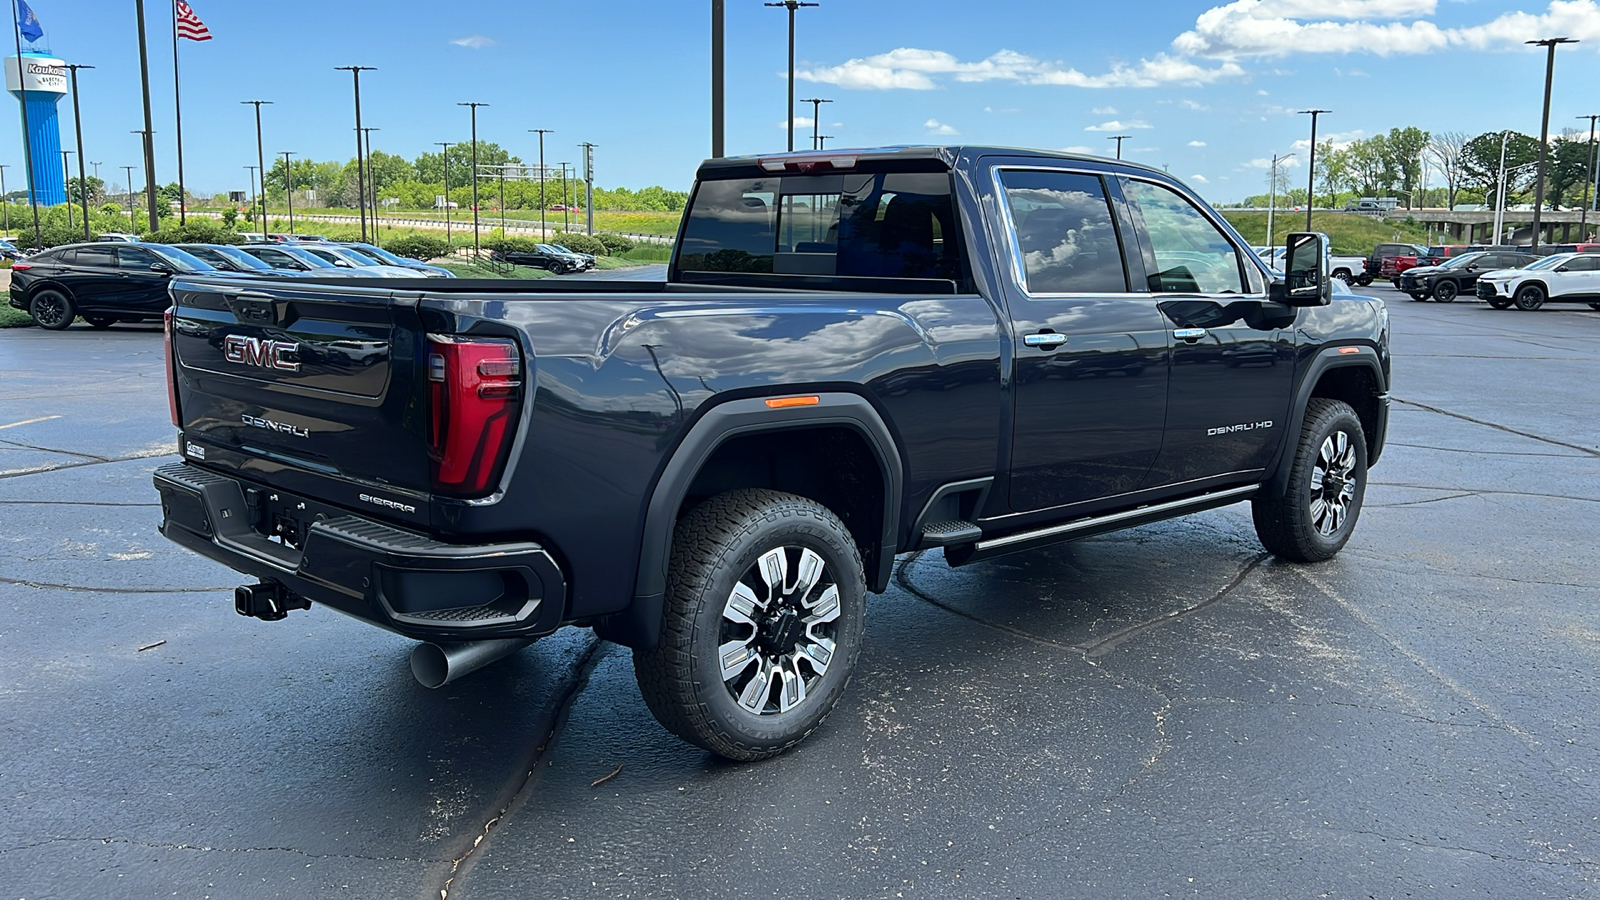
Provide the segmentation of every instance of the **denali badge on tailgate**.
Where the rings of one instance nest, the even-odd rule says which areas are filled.
[[[230,362],[276,370],[295,372],[300,368],[300,362],[291,358],[299,349],[298,343],[232,335],[224,339],[224,356]]]

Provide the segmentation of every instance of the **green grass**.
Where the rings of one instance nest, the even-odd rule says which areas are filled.
[[[1380,221],[1360,214],[1322,211],[1312,213],[1312,230],[1328,233],[1334,254],[1367,255],[1377,243],[1396,241],[1424,244],[1430,243],[1427,230],[1419,225]],[[1273,224],[1275,233],[1270,241],[1266,234],[1267,212],[1222,210],[1222,214],[1228,219],[1246,240],[1255,245],[1282,245],[1288,233],[1305,229],[1304,212],[1282,211],[1276,212]]]
[[[595,210],[595,231],[672,236],[676,234],[681,216],[680,212],[634,212]],[[296,230],[303,233],[323,233],[342,226],[300,219],[301,215],[323,215],[356,216],[357,210],[344,208],[315,208],[303,209],[296,207]],[[563,213],[547,211],[545,222],[550,230],[582,231],[586,223],[585,214],[575,213],[566,218],[567,228],[563,228]],[[382,217],[430,220],[444,224],[445,216],[443,210],[410,210],[388,209],[381,213]],[[514,209],[504,212],[507,223],[537,223],[540,217],[538,209]],[[471,210],[452,210],[450,217],[453,230],[471,234]],[[270,209],[271,231],[288,231],[286,210],[282,208]],[[498,227],[501,217],[499,211],[484,210],[480,214],[480,230]],[[241,221],[237,227],[242,231],[256,231]],[[348,225],[359,235],[359,225]]]
[[[542,269],[520,266],[510,266],[511,274],[504,274],[504,266],[492,267],[485,262],[466,259],[454,259],[450,260],[437,260],[432,263],[455,273],[458,278],[501,279],[533,279],[549,277],[550,273]]]
[[[14,308],[7,304],[0,307],[0,328],[24,327],[34,325],[28,313]]]

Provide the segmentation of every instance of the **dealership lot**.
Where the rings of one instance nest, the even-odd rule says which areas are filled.
[[[150,470],[173,459],[157,327],[0,330],[0,837],[0,885],[14,897],[581,897],[864,896],[1600,896],[1600,570],[1592,551],[1600,497],[1600,314],[1580,307],[1496,312],[1477,302],[1419,303],[1375,284],[1392,309],[1396,364],[1391,433],[1354,540],[1338,559],[1311,568],[1280,564],[1261,553],[1245,505],[952,571],[934,554],[904,559],[889,593],[873,598],[861,668],[841,708],[807,744],[767,764],[727,765],[668,736],[643,708],[627,652],[570,628],[483,672],[431,693],[415,684],[406,662],[411,643],[318,609],[269,624],[234,616],[230,589],[244,579],[161,539]]]

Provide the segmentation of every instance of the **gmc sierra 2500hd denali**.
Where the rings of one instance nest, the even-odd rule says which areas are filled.
[[[632,648],[642,696],[666,729],[719,755],[748,761],[781,752],[813,732],[843,693],[862,643],[866,593],[886,589],[896,553],[939,547],[953,566],[1248,500],[1262,544],[1284,559],[1314,562],[1334,555],[1349,539],[1386,432],[1390,367],[1387,312],[1380,301],[1334,292],[1323,235],[1294,234],[1280,281],[1200,198],[1159,170],[1107,159],[1007,149],[952,147],[802,153],[704,162],[663,283],[548,280],[532,282],[174,278],[168,322],[171,410],[184,460],[156,471],[167,537],[260,580],[235,591],[240,614],[275,620],[315,602],[418,640],[411,666],[432,687],[572,624]]]

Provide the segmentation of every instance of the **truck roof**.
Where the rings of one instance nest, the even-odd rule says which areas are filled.
[[[858,160],[936,160],[946,166],[953,166],[960,157],[1011,156],[1083,161],[1144,171],[1171,178],[1164,170],[1134,162],[1087,154],[987,145],[892,145],[866,148],[839,148],[758,154],[707,159],[698,167],[697,178],[711,177],[730,169],[746,169],[767,160],[803,161],[852,157]]]

